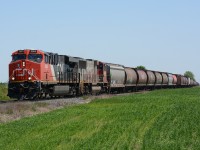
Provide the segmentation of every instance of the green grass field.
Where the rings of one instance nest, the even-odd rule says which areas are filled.
[[[0,150],[7,149],[9,150],[14,149],[36,150],[37,149],[62,149],[66,150],[77,149],[128,149],[182,149],[200,149],[200,88],[193,88],[189,89],[161,90],[154,91],[144,94],[137,94],[126,96],[115,97],[108,99],[100,100],[96,100],[91,103],[87,104],[69,107],[32,117],[23,119],[5,124],[0,124]]]
[[[0,83],[0,100],[9,100],[10,99],[7,95],[8,87],[7,89],[7,84],[3,83]]]

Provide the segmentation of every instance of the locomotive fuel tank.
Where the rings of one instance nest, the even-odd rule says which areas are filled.
[[[99,86],[92,86],[92,93],[99,93],[101,91],[101,87]]]
[[[52,95],[55,96],[64,96],[68,94],[69,92],[69,86],[65,85],[61,86],[63,85],[57,85],[53,87],[53,91]]]

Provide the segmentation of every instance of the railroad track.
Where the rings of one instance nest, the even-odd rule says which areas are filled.
[[[0,100],[0,104],[8,103],[19,102],[18,100]]]
[[[11,103],[15,103],[20,102],[18,103],[29,102],[46,102],[54,100],[65,99],[70,98],[72,97],[59,97],[61,98],[55,97],[57,98],[50,98],[42,99],[28,100],[16,100],[18,99],[12,100],[0,100],[0,104]]]

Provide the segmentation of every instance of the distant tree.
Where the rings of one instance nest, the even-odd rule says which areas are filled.
[[[194,80],[195,81],[196,81],[195,78],[194,74],[190,71],[186,71],[184,74],[184,76],[188,77]]]
[[[138,66],[136,67],[137,69],[146,70],[146,67],[141,65],[142,66]]]

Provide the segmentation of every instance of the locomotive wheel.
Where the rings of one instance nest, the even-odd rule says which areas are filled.
[[[24,100],[25,96],[26,95],[22,95],[17,98],[19,100],[17,101],[21,101]]]

